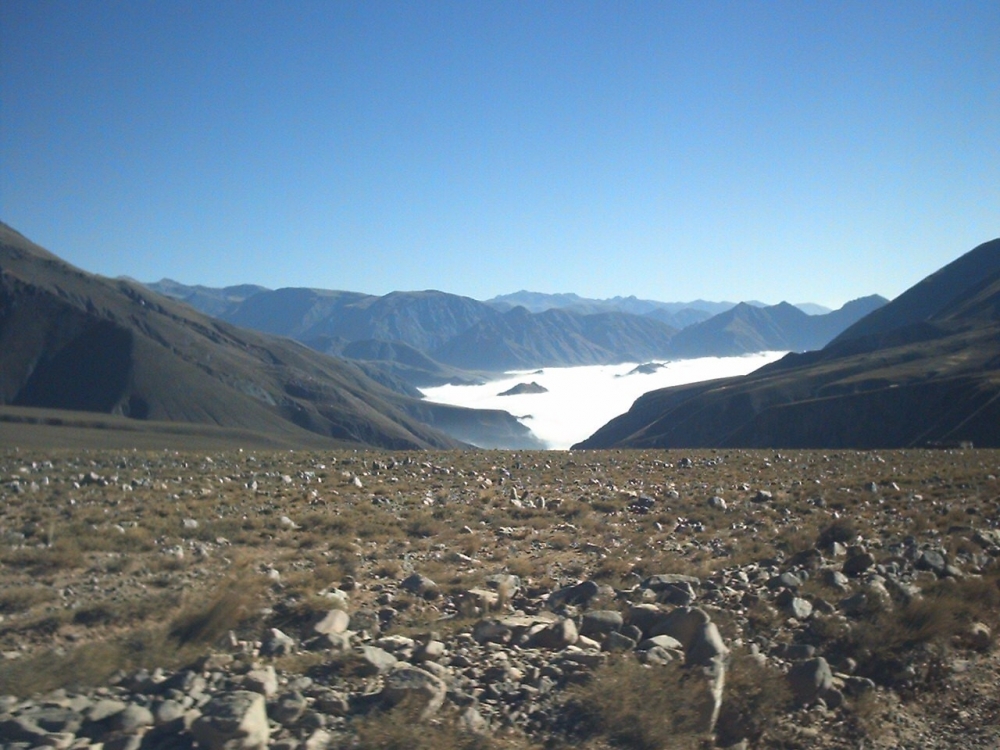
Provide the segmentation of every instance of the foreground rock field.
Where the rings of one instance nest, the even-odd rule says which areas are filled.
[[[43,452],[6,450],[0,458],[0,748],[309,748],[663,748],[678,747],[883,748],[995,748],[1000,746],[1000,481],[1000,451],[959,450],[860,452],[774,451],[468,452]]]

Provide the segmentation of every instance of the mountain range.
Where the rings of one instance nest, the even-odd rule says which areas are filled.
[[[316,289],[269,289],[249,284],[219,289],[158,282],[162,295],[130,279],[108,279],[77,269],[0,222],[0,424],[69,424],[56,410],[107,415],[105,419],[73,422],[81,429],[128,430],[133,423],[200,424],[201,438],[216,440],[262,436],[261,444],[378,446],[395,449],[449,448],[472,444],[484,447],[541,447],[528,430],[507,412],[445,406],[420,399],[414,383],[471,382],[503,369],[739,354],[764,350],[790,350],[791,354],[747,376],[697,383],[648,393],[577,447],[776,447],[851,448],[971,444],[1000,447],[1000,239],[982,244],[888,303],[877,295],[856,300],[835,311],[812,315],[793,305],[736,304],[678,330],[657,317],[697,308],[656,306],[642,314],[616,309],[593,310],[579,300],[537,311],[438,292],[397,292],[384,296]],[[647,302],[626,298],[639,310]]]
[[[286,443],[316,445],[318,435],[330,445],[367,445],[398,449],[449,448],[465,444],[539,447],[530,432],[506,412],[473,410],[425,402],[399,393],[374,381],[354,363],[324,355],[291,339],[264,334],[215,319],[129,280],[103,278],[77,269],[0,222],[0,405],[115,414],[143,421],[194,423],[246,430],[282,438]]]
[[[619,297],[608,300],[589,300],[573,294],[547,295],[522,291],[485,302],[437,291],[397,292],[382,296],[342,291],[303,288],[265,289],[248,285],[218,289],[187,287],[167,279],[147,286],[237,325],[293,338],[327,354],[365,361],[368,374],[394,388],[468,382],[483,373],[554,366],[573,366],[705,356],[730,356],[766,350],[805,350],[821,347],[853,322],[887,301],[876,295],[852,302],[837,311],[811,315],[788,303],[765,307],[762,303],[665,303]]]
[[[820,350],[790,355],[747,376],[667,388],[645,394],[630,409],[578,444],[576,448],[659,447],[873,448],[971,444],[1000,447],[1000,243],[999,239],[980,245],[846,328]]]

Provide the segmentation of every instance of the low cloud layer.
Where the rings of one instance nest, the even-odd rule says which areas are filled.
[[[615,365],[557,368],[513,372],[483,385],[469,386],[448,385],[421,390],[429,401],[475,408],[505,410],[516,416],[552,449],[565,449],[589,436],[612,418],[627,411],[639,396],[654,389],[723,377],[746,374],[782,357],[785,352],[765,352],[745,356],[723,358],[711,357],[668,362],[650,372],[632,372],[639,366],[635,363]],[[500,394],[519,384],[533,382],[545,388],[548,392],[506,396]]]

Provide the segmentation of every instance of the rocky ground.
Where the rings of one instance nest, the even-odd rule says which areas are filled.
[[[1000,618],[1000,458],[998,451],[780,452],[755,451],[332,453],[287,452],[10,452],[0,454],[0,742],[3,748],[563,748],[771,747],[792,748],[995,748],[1000,746],[1000,656],[994,641]]]

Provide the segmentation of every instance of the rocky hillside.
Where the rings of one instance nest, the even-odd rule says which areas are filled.
[[[290,439],[314,433],[342,443],[403,448],[453,447],[456,441],[426,423],[449,427],[464,438],[493,424],[506,440],[518,432],[531,445],[530,433],[509,415],[431,406],[380,387],[353,364],[322,355],[293,341],[235,327],[156,294],[135,282],[102,278],[74,268],[4,225],[0,227],[0,404],[110,413],[141,420],[189,422],[245,429]]]
[[[610,422],[578,447],[592,448],[618,446],[875,447],[970,443],[987,446],[1000,446],[1000,239],[983,244],[856,323],[818,353],[794,354],[745,377],[671,388],[646,394],[625,414]]]

